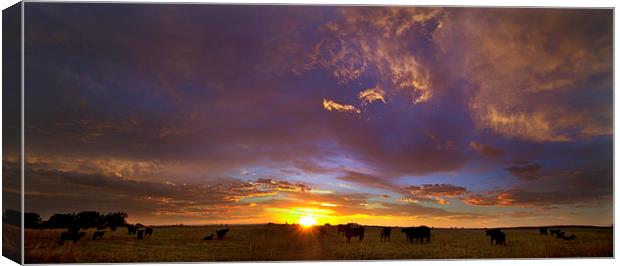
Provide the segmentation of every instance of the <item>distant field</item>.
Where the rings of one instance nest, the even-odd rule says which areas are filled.
[[[492,246],[482,230],[466,229],[433,229],[431,244],[408,244],[399,229],[393,229],[391,242],[380,242],[379,227],[367,227],[365,240],[358,244],[356,237],[350,244],[346,244],[344,238],[338,235],[336,227],[332,226],[322,238],[314,231],[275,225],[248,225],[246,226],[231,226],[230,231],[224,240],[201,240],[219,227],[212,226],[198,227],[156,227],[152,237],[137,241],[135,235],[128,235],[126,228],[122,227],[115,232],[107,232],[103,240],[91,240],[94,229],[88,230],[85,239],[80,240],[78,244],[67,243],[63,246],[58,244],[59,235],[64,230],[40,229],[27,229],[25,233],[26,263],[73,262],[177,262],[220,261],[271,261],[294,260],[366,260],[389,259],[456,259],[479,258],[542,258],[565,257],[613,257],[613,228],[570,227],[561,229],[569,234],[577,235],[576,241],[567,241],[551,236],[541,236],[536,229],[503,229],[507,237],[507,246]]]

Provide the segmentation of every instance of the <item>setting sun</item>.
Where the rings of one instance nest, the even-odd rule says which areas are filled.
[[[310,215],[306,215],[306,216],[301,217],[299,221],[299,224],[305,227],[310,227],[316,224],[317,222],[315,218]]]

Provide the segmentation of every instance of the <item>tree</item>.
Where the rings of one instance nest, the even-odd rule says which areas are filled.
[[[41,224],[41,219],[40,214],[27,212],[28,213],[24,213],[24,227],[27,228],[38,228]]]
[[[115,231],[117,226],[123,226],[127,224],[126,219],[128,216],[126,213],[122,212],[116,212],[114,213],[109,213],[104,216],[104,219],[105,225],[109,226],[112,231]]]

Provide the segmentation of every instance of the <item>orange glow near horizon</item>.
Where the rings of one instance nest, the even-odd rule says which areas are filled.
[[[317,224],[317,220],[310,214],[307,214],[309,215],[302,216],[299,221],[300,222],[298,223],[304,227],[309,227],[313,226]]]

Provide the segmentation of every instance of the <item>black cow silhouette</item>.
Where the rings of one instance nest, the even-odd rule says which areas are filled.
[[[92,240],[101,239],[102,239],[106,231],[99,230],[93,233],[93,235]]]
[[[556,235],[556,237],[562,239],[565,237],[565,232],[559,231],[561,232],[557,232]]]
[[[84,237],[86,233],[84,232],[77,232],[71,231],[69,232],[65,232],[61,233],[60,240],[59,242],[61,245],[64,244],[64,241],[72,241],[75,243],[77,243],[80,239],[80,238]]]
[[[551,235],[554,235],[562,231],[559,229],[552,229],[549,231]]]
[[[211,235],[204,237],[203,240],[213,240],[214,238],[214,234],[211,234]]]
[[[543,235],[547,235],[548,233],[548,228],[544,227],[540,227],[539,230],[540,234]]]
[[[144,230],[142,229],[140,229],[136,231],[137,235],[137,239],[140,240],[144,238]]]
[[[426,239],[426,243],[430,243],[431,235],[431,230],[429,227],[425,226],[422,226],[418,227],[410,227],[401,229],[401,232],[405,234],[407,241],[413,244],[418,239],[420,239],[420,244],[424,244]]]
[[[145,236],[152,236],[153,232],[153,228],[149,227],[147,228],[145,228]]]
[[[500,229],[487,229],[489,230],[485,230],[487,236],[489,236],[492,244],[495,242],[496,245],[505,245],[506,236],[505,235]]]
[[[343,228],[346,241],[346,243],[350,243],[352,237],[357,237],[359,238],[359,242],[362,242],[364,237],[365,229],[363,226],[356,225],[352,224],[348,224]]]
[[[389,227],[385,227],[383,228],[382,228],[380,236],[381,237],[381,241],[390,241],[391,231],[392,229]]]
[[[217,239],[218,240],[223,240],[225,236],[229,231],[229,228],[225,228],[227,229],[221,229],[216,231]]]
[[[127,225],[128,233],[129,235],[134,234],[136,233],[137,227],[133,225],[129,224]]]

